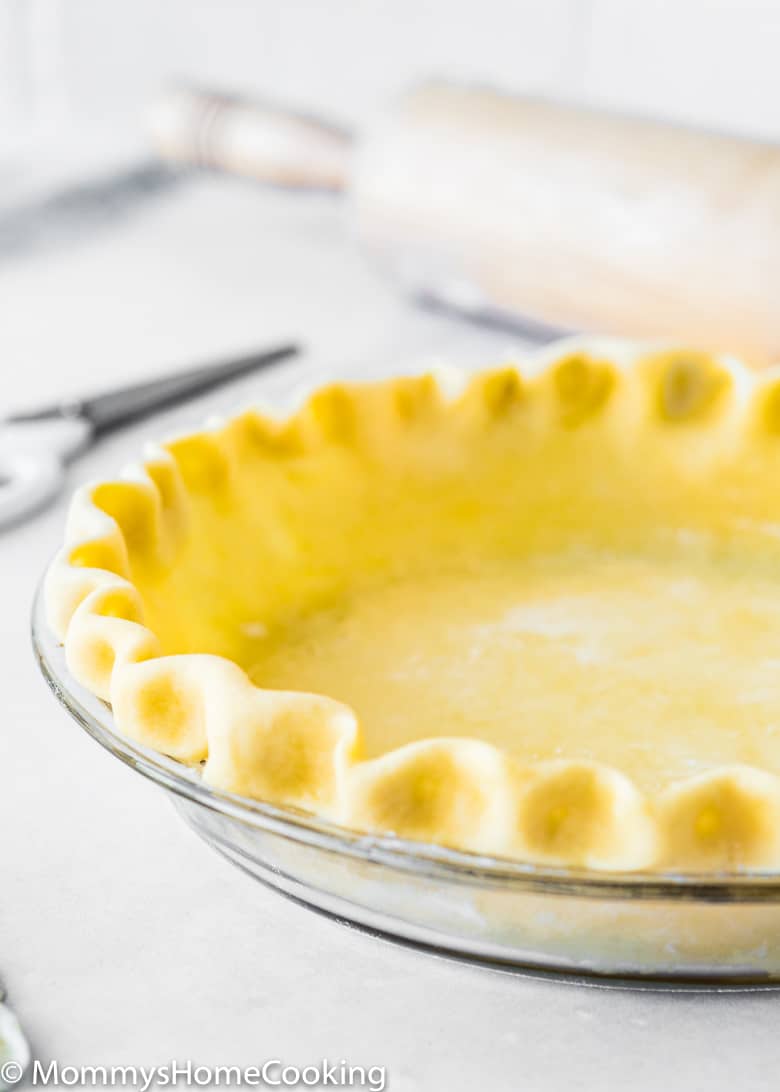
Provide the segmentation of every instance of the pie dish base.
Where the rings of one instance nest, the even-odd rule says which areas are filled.
[[[550,869],[379,836],[360,835],[295,810],[254,802],[204,786],[194,771],[116,733],[110,708],[70,677],[63,652],[47,628],[40,594],[34,607],[33,642],[38,664],[56,697],[74,719],[110,753],[167,791],[181,816],[199,837],[258,880],[334,918],[412,945],[505,968],[556,972],[620,983],[633,979],[705,986],[771,985],[780,982],[780,878],[775,874],[705,878],[700,875],[600,874],[570,869]]]

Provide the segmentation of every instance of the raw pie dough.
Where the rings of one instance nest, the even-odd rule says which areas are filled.
[[[617,870],[776,869],[780,855],[780,375],[753,376],[737,363],[683,350],[648,353],[614,349],[558,351],[522,371],[506,365],[471,377],[423,377],[324,387],[284,421],[251,410],[225,424],[168,442],[118,479],[83,488],[73,500],[65,547],[48,573],[48,613],[75,679],[112,704],[119,731],[186,764],[204,762],[203,779],[217,789],[311,810],[347,826],[537,862]]]

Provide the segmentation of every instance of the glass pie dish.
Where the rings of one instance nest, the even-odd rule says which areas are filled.
[[[204,785],[198,772],[117,734],[109,707],[72,679],[63,652],[47,626],[40,592],[33,612],[33,645],[40,669],[59,702],[92,738],[117,758],[164,789],[182,818],[200,838],[243,870],[270,887],[330,917],[414,946],[502,967],[549,971],[607,979],[672,980],[679,983],[740,985],[780,983],[780,876],[772,873],[709,877],[679,874],[614,874],[562,868],[554,869],[382,836],[355,833],[301,811],[248,800]]]
[[[166,790],[185,821],[202,839],[248,873],[286,895],[335,918],[403,942],[496,965],[611,978],[672,980],[697,983],[768,984],[780,980],[780,872],[760,864],[736,870],[688,868],[662,862],[660,867],[610,870],[544,860],[525,860],[488,849],[446,846],[433,837],[412,840],[375,830],[360,830],[284,802],[268,803],[203,780],[201,764],[176,760],[118,730],[110,704],[76,679],[47,617],[43,589],[35,600],[32,638],[39,666],[58,700],[92,737],[116,757]],[[305,368],[289,367],[268,376],[263,392],[271,402],[286,402],[290,391],[315,378]],[[687,415],[707,390],[674,373],[675,384],[662,389]],[[697,832],[707,839],[713,834],[712,799],[720,807],[721,796],[696,803]],[[602,404],[591,385],[572,391],[584,395],[588,413]],[[737,821],[745,797],[752,801],[752,786],[736,786]],[[756,843],[775,853],[774,832],[771,838]],[[700,449],[690,447],[691,465],[698,464]],[[764,534],[764,525],[750,525],[749,534]],[[565,427],[580,428],[579,413]],[[400,374],[394,369],[380,369],[380,374]]]

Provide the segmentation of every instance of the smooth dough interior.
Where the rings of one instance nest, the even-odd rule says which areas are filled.
[[[486,739],[530,761],[560,756],[603,760],[621,769],[647,790],[720,763],[741,762],[780,770],[780,614],[775,578],[749,574],[729,560],[693,564],[685,558],[615,557],[577,550],[514,563],[500,562],[458,572],[428,574],[384,582],[258,637],[250,675],[259,686],[326,693],[354,707],[363,723],[370,756],[426,736],[468,736]]]
[[[672,425],[668,437],[626,426],[627,413],[602,414],[596,424],[550,430],[542,397],[536,406],[521,401],[488,428],[464,412],[462,420],[425,406],[387,421],[375,412],[371,433],[338,443],[316,433],[317,420],[304,414],[282,450],[270,452],[239,423],[215,453],[170,448],[184,469],[190,507],[189,522],[172,557],[152,559],[131,550],[132,575],[166,653],[213,652],[235,659],[261,687],[319,692],[352,705],[362,725],[367,756],[427,736],[463,736],[489,740],[526,759],[585,757],[610,763],[648,789],[721,763],[742,762],[780,771],[780,508],[745,463],[718,470],[718,437],[708,447]]]

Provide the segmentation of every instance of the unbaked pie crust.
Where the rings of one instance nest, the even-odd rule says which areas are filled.
[[[203,764],[203,781],[219,790],[314,812],[349,827],[534,862],[611,870],[729,871],[780,867],[780,373],[753,374],[736,362],[686,350],[559,349],[521,368],[331,385],[318,390],[284,420],[254,410],[157,448],[117,478],[81,489],[73,498],[64,547],[48,572],[47,614],[76,680],[111,705],[119,732],[186,764]]]

